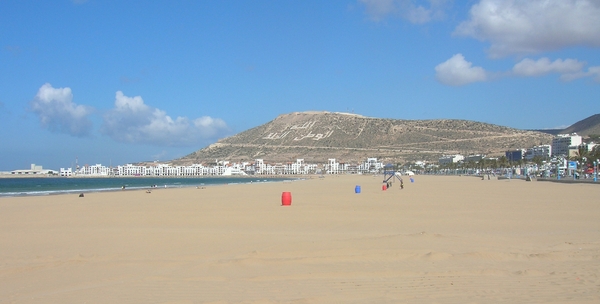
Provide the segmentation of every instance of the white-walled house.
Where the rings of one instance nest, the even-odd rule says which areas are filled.
[[[455,154],[457,155],[446,155],[441,157],[438,161],[440,165],[445,165],[455,163],[457,163],[464,160],[465,158],[465,157],[459,154]]]

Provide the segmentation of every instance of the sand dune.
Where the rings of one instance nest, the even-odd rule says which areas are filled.
[[[400,303],[495,303],[499,302],[570,303],[600,303],[600,186],[588,184],[563,184],[509,180],[482,180],[472,177],[416,176],[414,184],[406,181],[403,191],[396,182],[388,191],[381,191],[381,176],[329,176],[303,181],[177,189],[164,189],[87,194],[82,198],[72,195],[0,199],[0,303]],[[292,192],[292,206],[280,206],[282,191]],[[361,186],[361,194],[354,193],[356,184]]]

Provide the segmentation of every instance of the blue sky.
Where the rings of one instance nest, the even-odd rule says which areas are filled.
[[[600,2],[596,0],[475,0],[469,1],[421,0],[159,1],[67,0],[50,1],[0,0],[0,170],[24,169],[35,163],[51,169],[73,166],[76,158],[80,164],[118,165],[141,161],[166,161],[181,157],[226,137],[271,121],[281,114],[299,111],[351,112],[372,117],[402,119],[465,119],[524,129],[564,127],[600,111]]]

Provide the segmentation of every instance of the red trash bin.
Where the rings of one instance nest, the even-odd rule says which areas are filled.
[[[292,201],[291,192],[283,192],[282,195],[282,206],[290,206]]]

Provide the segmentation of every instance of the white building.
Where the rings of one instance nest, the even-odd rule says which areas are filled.
[[[92,176],[107,176],[111,175],[111,169],[107,167],[100,164],[96,164],[91,166],[87,165],[84,166],[77,171],[77,174],[80,174]]]
[[[60,168],[59,175],[64,177],[68,177],[73,175],[72,168]]]
[[[445,165],[455,163],[457,163],[464,160],[466,158],[463,156],[458,154],[456,155],[452,155],[442,156],[438,161],[440,165]]]
[[[31,165],[29,170],[16,170],[10,171],[11,174],[20,175],[24,175],[51,174],[55,174],[56,172],[57,171],[46,169],[42,169],[44,168],[40,165],[32,164]]]
[[[529,161],[531,161],[534,157],[538,156],[544,158],[550,158],[552,154],[552,146],[550,145],[541,145],[539,146],[535,146],[531,148],[527,149],[526,153],[524,158]]]
[[[295,163],[288,163],[286,170],[286,174],[308,174],[312,172],[316,171],[317,165],[315,164],[306,164],[304,160],[305,159],[297,159]]]
[[[591,152],[597,144],[593,143],[582,143],[582,144],[569,147],[569,152],[567,156],[570,158],[579,156],[579,152],[580,148],[584,150],[584,151]]]
[[[319,164],[307,164],[304,159],[298,159],[294,162],[271,164],[266,164],[263,159],[256,159],[254,163],[242,162],[244,163],[231,163],[228,161],[217,161],[215,165],[207,166],[200,164],[194,164],[187,166],[174,166],[167,164],[154,163],[147,165],[140,165],[128,164],[115,167],[107,167],[100,164],[92,165],[86,165],[73,171],[71,168],[61,168],[60,172],[60,176],[152,176],[157,177],[164,176],[183,177],[206,176],[229,175],[245,175],[249,174],[262,175],[305,175],[317,173],[336,174],[367,172],[370,170],[378,170],[383,167],[383,163],[378,162],[376,158],[369,158],[361,164],[349,164],[336,162],[336,159],[329,159],[328,163],[323,166],[322,171]],[[31,172],[40,172],[41,166],[32,165],[32,170],[22,170],[19,172],[13,171],[12,174],[35,174]]]
[[[326,173],[329,174],[339,174],[340,172],[340,165],[334,158],[332,159],[328,159],[328,164],[326,168]]]
[[[223,176],[242,175],[247,175],[242,169],[236,166],[227,166],[222,174]]]
[[[480,161],[484,158],[484,155],[476,154],[478,155],[470,155],[466,157],[465,162],[470,163],[468,162],[472,162],[476,163]]]
[[[266,170],[266,166],[263,159],[256,159],[254,165],[255,174],[260,175],[264,174],[264,173]]]
[[[377,172],[384,167],[384,164],[383,163],[378,161],[377,158],[367,158],[367,160],[364,164],[364,167],[361,169],[364,169],[364,171],[375,172]]]
[[[569,155],[569,151],[570,147],[575,146],[582,144],[582,137],[574,133],[572,134],[559,134],[553,138],[552,143],[551,150],[553,156],[565,156]]]

